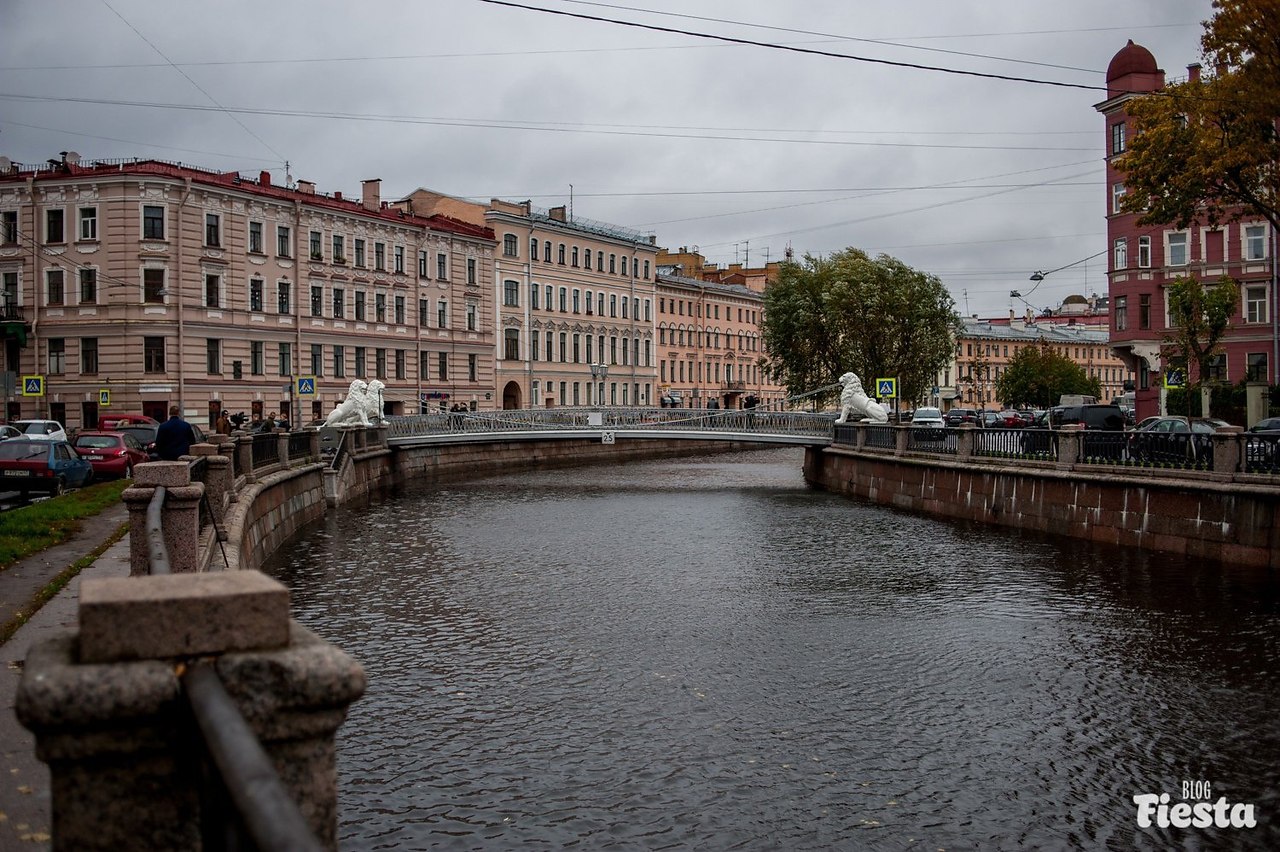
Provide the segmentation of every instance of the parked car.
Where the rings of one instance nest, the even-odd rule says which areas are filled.
[[[1280,444],[1280,417],[1263,419],[1250,428],[1245,436],[1245,452],[1247,465],[1251,468],[1274,468],[1280,459],[1277,449]]]
[[[945,421],[940,409],[931,407],[922,407],[915,409],[911,419],[914,440],[923,440],[928,441],[945,439]]]
[[[1212,420],[1167,416],[1147,419],[1142,427],[1130,433],[1128,443],[1129,456],[1132,460],[1147,462],[1193,463],[1212,456],[1212,436],[1217,427]]]
[[[132,478],[134,466],[151,460],[148,453],[134,436],[116,431],[82,431],[75,436],[72,445],[78,454],[91,464],[97,477],[115,477]]]
[[[1082,425],[1087,430],[1124,431],[1125,421],[1123,412],[1118,406],[1107,404],[1082,404],[1076,405],[1058,406],[1050,410],[1049,422],[1051,429],[1073,424]]]
[[[38,419],[14,421],[11,425],[22,433],[26,438],[34,440],[47,440],[66,441],[68,437],[64,427],[58,421]]]
[[[70,444],[64,440],[36,439],[26,437],[0,441],[0,491],[18,491],[25,496],[34,491],[56,496],[69,488],[83,487],[93,479],[93,466],[78,456]]]
[[[138,424],[143,425],[158,425],[158,421],[150,416],[138,413],[114,413],[116,414],[101,415],[98,420],[97,429],[103,431],[112,431],[122,426]]]
[[[979,413],[979,425],[985,428],[996,428],[1003,427],[1004,423],[1003,418],[998,411],[984,410]]]
[[[132,424],[119,427],[116,431],[133,436],[143,447],[152,461],[157,458],[155,451],[155,443],[158,424]],[[205,442],[205,434],[200,427],[193,423],[190,424],[194,434],[194,443]]]
[[[978,421],[978,415],[976,411],[972,409],[962,408],[952,408],[944,414],[945,426],[958,426],[964,423],[972,423],[977,425]]]
[[[0,426],[0,441],[6,440],[17,437],[21,437],[23,433],[14,427],[6,424]]]

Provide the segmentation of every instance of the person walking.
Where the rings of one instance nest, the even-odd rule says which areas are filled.
[[[194,434],[189,423],[181,418],[178,406],[174,405],[169,407],[169,418],[157,427],[155,446],[155,451],[160,460],[176,461],[182,456],[189,454],[190,447],[194,440]]]
[[[230,418],[225,410],[221,410],[215,424],[215,430],[217,434],[226,435],[230,435],[232,431],[232,424]]]

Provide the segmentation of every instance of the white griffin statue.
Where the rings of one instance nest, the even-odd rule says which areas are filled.
[[[336,406],[324,422],[325,427],[361,426],[366,427],[371,426],[368,410],[368,393],[369,387],[363,380],[357,379],[351,383],[347,397]]]
[[[865,419],[875,423],[884,423],[888,421],[888,415],[885,409],[876,401],[870,398],[865,392],[858,376],[849,371],[840,377],[839,382],[842,387],[840,398],[840,414],[835,423],[846,423],[849,419],[860,420]]]

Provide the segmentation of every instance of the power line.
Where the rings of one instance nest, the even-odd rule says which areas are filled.
[[[240,160],[250,160],[277,164],[278,160],[265,158],[173,146],[163,145],[152,142],[145,142],[120,138],[47,127],[2,119],[0,123],[16,127],[22,127],[55,133],[93,139],[97,139],[160,149],[202,154]]]
[[[1107,86],[1073,83],[966,70],[832,52],[800,47],[660,26],[535,6],[504,0],[476,0],[481,3],[621,26],[720,41],[728,43],[754,46],[775,50],[897,67],[981,78],[1096,91],[1107,91]]]

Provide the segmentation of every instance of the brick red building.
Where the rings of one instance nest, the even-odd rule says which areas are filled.
[[[1136,411],[1138,418],[1161,413],[1165,372],[1169,365],[1162,360],[1161,348],[1170,328],[1165,297],[1167,285],[1188,274],[1206,283],[1228,274],[1240,284],[1240,301],[1225,342],[1225,351],[1217,358],[1207,379],[1235,383],[1245,378],[1275,384],[1275,368],[1280,359],[1276,321],[1275,240],[1267,221],[1251,214],[1213,227],[1199,222],[1184,230],[1158,225],[1139,226],[1137,214],[1120,212],[1119,203],[1125,191],[1124,176],[1112,163],[1124,150],[1132,131],[1125,108],[1131,99],[1163,89],[1167,79],[1149,50],[1131,41],[1114,56],[1107,70],[1108,98],[1094,107],[1104,116],[1107,169],[1106,200],[1109,254],[1109,293],[1111,305],[1110,345],[1136,375]],[[1199,80],[1200,66],[1190,65],[1188,80]]]

